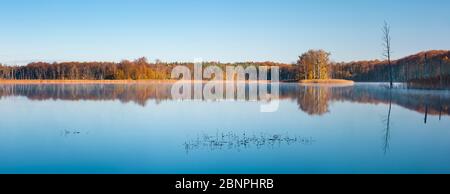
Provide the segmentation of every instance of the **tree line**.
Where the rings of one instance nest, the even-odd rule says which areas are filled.
[[[369,61],[343,62],[331,62],[329,58],[330,53],[322,50],[310,50],[300,56],[297,64],[292,64],[269,62],[249,62],[233,63],[205,62],[202,66],[216,65],[224,69],[227,66],[243,66],[244,68],[248,66],[278,66],[280,69],[280,81],[293,82],[305,79],[344,79],[362,82],[389,82],[391,77],[391,70],[394,83],[395,82],[428,83],[433,84],[450,85],[450,51],[431,51],[423,52],[397,60],[391,61],[391,65],[386,61],[377,60]],[[63,62],[57,63],[37,62],[22,66],[10,66],[0,65],[0,79],[35,80],[152,80],[158,80],[171,79],[171,72],[174,67],[178,65],[184,65],[193,70],[194,63],[178,63],[180,62],[167,63],[159,61],[151,63],[145,58],[140,58],[132,61],[126,60],[119,62]]]
[[[434,50],[432,51],[423,52],[403,58],[398,60],[392,61],[390,66],[388,61],[372,60],[374,61],[362,61],[343,63],[332,63],[331,66],[332,77],[339,79],[346,79],[363,82],[389,82],[392,74],[392,78],[394,82],[432,82],[435,84],[450,85],[450,51],[442,51]]]
[[[9,80],[162,80],[171,79],[171,72],[174,67],[178,65],[182,65],[186,66],[192,70],[195,63],[182,63],[178,62],[168,63],[158,61],[151,63],[144,57],[132,61],[126,60],[117,63],[113,62],[62,62],[58,63],[36,62],[21,66],[10,66],[0,65],[0,79]],[[295,65],[271,62],[253,62],[231,63],[209,62],[204,62],[202,66],[206,67],[212,65],[220,66],[224,71],[226,66],[243,66],[244,68],[248,66],[276,66],[280,67],[280,78],[284,81],[299,80],[299,68]]]
[[[4,66],[0,65],[0,79],[36,80],[41,80],[45,79],[54,80],[112,80],[131,79],[135,80],[140,79],[165,79],[170,72],[169,66],[157,64],[150,65],[145,58],[142,58],[132,61],[125,60],[119,63],[107,62],[71,62],[53,63],[39,62],[33,63],[23,66]]]

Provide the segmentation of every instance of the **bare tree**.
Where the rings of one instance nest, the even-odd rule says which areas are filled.
[[[388,60],[389,72],[390,84],[390,88],[393,88],[393,73],[391,61],[391,54],[392,52],[391,47],[391,43],[390,28],[389,24],[385,21],[382,29],[383,35],[383,39],[382,37],[383,42],[384,50],[383,56]]]

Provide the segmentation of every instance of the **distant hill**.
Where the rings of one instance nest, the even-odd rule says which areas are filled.
[[[431,50],[422,52],[399,59],[392,62],[394,82],[426,83],[435,85],[442,84],[448,86],[450,85],[450,78],[449,80],[450,72],[450,50]],[[374,60],[372,61],[358,61],[346,63],[335,63],[332,65],[334,78],[354,80],[354,81],[373,82],[389,82],[389,67],[387,61]]]

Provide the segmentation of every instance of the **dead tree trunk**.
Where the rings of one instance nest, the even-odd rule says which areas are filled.
[[[383,37],[384,55],[388,61],[389,71],[389,76],[390,88],[393,88],[393,71],[391,61],[391,43],[390,28],[389,24],[385,21],[382,31],[383,31]]]

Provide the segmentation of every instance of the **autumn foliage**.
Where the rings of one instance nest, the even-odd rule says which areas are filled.
[[[171,72],[174,67],[178,65],[184,65],[193,70],[193,63],[178,63],[180,62],[167,63],[159,61],[151,63],[145,58],[141,58],[132,61],[126,60],[119,62],[64,62],[56,63],[39,62],[33,63],[23,66],[4,66],[0,65],[0,79],[15,80],[158,80],[171,79]],[[296,82],[303,79],[320,78],[344,79],[362,82],[389,82],[390,76],[390,69],[387,61],[376,60],[368,61],[344,62],[330,62],[328,58],[329,54],[323,51],[315,51],[313,50],[301,56],[298,64],[290,64],[270,62],[248,62],[234,63],[204,62],[204,67],[211,65],[216,65],[223,69],[227,66],[278,66],[280,69],[280,80],[287,82]],[[412,85],[431,86],[450,86],[450,51],[438,51],[434,50],[416,54],[400,59],[391,62],[394,82],[406,82]]]

